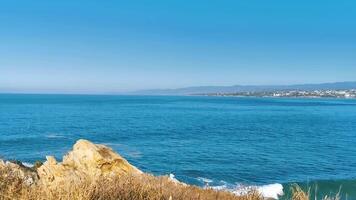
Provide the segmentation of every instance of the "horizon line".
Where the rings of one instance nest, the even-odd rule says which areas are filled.
[[[208,85],[194,86],[190,86],[174,88],[158,88],[144,89],[140,89],[125,91],[94,91],[90,92],[80,91],[56,91],[58,92],[52,91],[35,91],[37,90],[30,91],[26,91],[22,90],[18,91],[11,91],[7,90],[1,91],[0,89],[0,94],[20,94],[26,95],[24,94],[41,95],[105,95],[109,96],[122,95],[139,95],[136,93],[141,92],[149,91],[166,90],[174,90],[191,88],[208,87],[232,87],[236,86],[245,87],[264,87],[268,86],[270,87],[277,86],[275,87],[286,86],[294,86],[317,85],[331,84],[348,83],[356,83],[356,81],[337,81],[335,82],[329,82],[313,83],[309,83],[287,84],[260,84],[262,85],[254,84],[245,84],[223,85]],[[146,94],[140,94],[142,95],[149,96]]]

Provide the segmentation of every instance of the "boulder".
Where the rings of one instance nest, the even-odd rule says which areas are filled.
[[[94,144],[86,140],[78,140],[71,151],[63,157],[63,161],[58,163],[53,156],[47,156],[47,161],[40,167],[37,170],[38,175],[42,184],[49,186],[56,186],[70,182],[80,181],[84,179],[93,181],[101,177],[119,176],[125,174],[139,175],[143,173],[122,157],[111,149],[103,145]]]

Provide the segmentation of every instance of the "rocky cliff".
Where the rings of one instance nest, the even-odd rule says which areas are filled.
[[[103,145],[94,144],[86,140],[78,140],[74,146],[72,151],[65,155],[62,162],[57,162],[53,156],[47,156],[47,161],[42,166],[37,169],[37,172],[42,184],[50,186],[56,186],[64,182],[71,182],[83,179],[89,179],[94,180],[102,177],[119,176],[125,174],[129,174],[138,175],[143,173],[122,157],[111,149]]]
[[[144,173],[138,169],[110,148],[103,145],[94,144],[86,140],[78,140],[73,147],[73,149],[64,156],[62,160],[58,162],[53,156],[46,156],[47,160],[41,165],[38,164],[32,168],[24,166],[21,162],[10,162],[0,160],[0,200],[5,199],[76,199],[84,200],[89,199],[170,199],[177,197],[174,199],[227,199],[260,200],[262,196],[275,199],[283,193],[281,186],[277,185],[261,188],[250,188],[244,193],[237,196],[232,192],[216,191],[209,188],[204,189],[182,183],[175,179],[174,175],[157,177]],[[279,193],[273,192],[274,196],[268,195],[277,188]]]
[[[62,162],[57,162],[53,156],[47,156],[47,161],[45,161],[43,165],[36,169],[31,169],[16,163],[0,161],[0,169],[5,168],[9,169],[12,173],[10,175],[18,177],[25,180],[26,183],[31,184],[38,183],[50,187],[57,187],[70,182],[78,182],[82,180],[90,180],[90,181],[105,177],[109,178],[111,177],[130,174],[133,175],[139,175],[143,173],[118,154],[108,147],[104,146],[105,145],[94,144],[86,140],[78,140],[74,146],[72,151],[65,155]]]

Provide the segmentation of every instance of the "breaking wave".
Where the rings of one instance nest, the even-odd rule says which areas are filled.
[[[253,191],[257,191],[259,194],[265,198],[270,199],[277,199],[282,196],[284,195],[283,189],[283,185],[279,183],[270,184],[258,186],[256,185],[231,184],[230,184],[224,181],[219,181],[218,183],[214,183],[214,181],[210,179],[202,177],[199,177],[195,179],[201,183],[204,184],[204,188],[207,188],[215,190],[226,191],[230,192],[238,196],[246,195],[247,194]],[[170,177],[172,181],[178,182],[180,181],[175,178],[174,174],[170,174],[169,177]]]
[[[257,191],[259,194],[265,198],[278,199],[279,197],[284,195],[283,189],[283,185],[278,183],[264,185],[260,186],[254,185],[232,184],[230,184],[224,181],[220,181],[220,182],[216,184],[213,180],[207,178],[199,177],[198,176],[197,180],[204,184],[205,189],[206,188],[210,188],[216,190],[227,191],[239,196],[248,194],[249,193],[253,191]]]
[[[30,168],[34,166],[32,163],[24,162],[22,162],[23,165]]]
[[[257,191],[260,195],[266,198],[278,199],[279,197],[284,195],[283,189],[283,185],[278,183],[273,183],[275,184],[270,184],[259,186],[249,186],[238,184],[232,187],[227,185],[228,184],[223,185],[213,186],[207,186],[212,189],[217,190],[228,191],[238,196],[245,195],[253,191]]]

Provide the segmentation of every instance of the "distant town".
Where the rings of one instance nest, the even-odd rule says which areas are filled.
[[[198,95],[215,96],[231,96],[252,97],[299,97],[304,98],[302,97],[309,98],[356,98],[356,89],[352,89],[348,90],[315,90],[311,91],[303,90],[287,90],[273,91],[245,92],[223,93],[214,93],[200,94]]]

